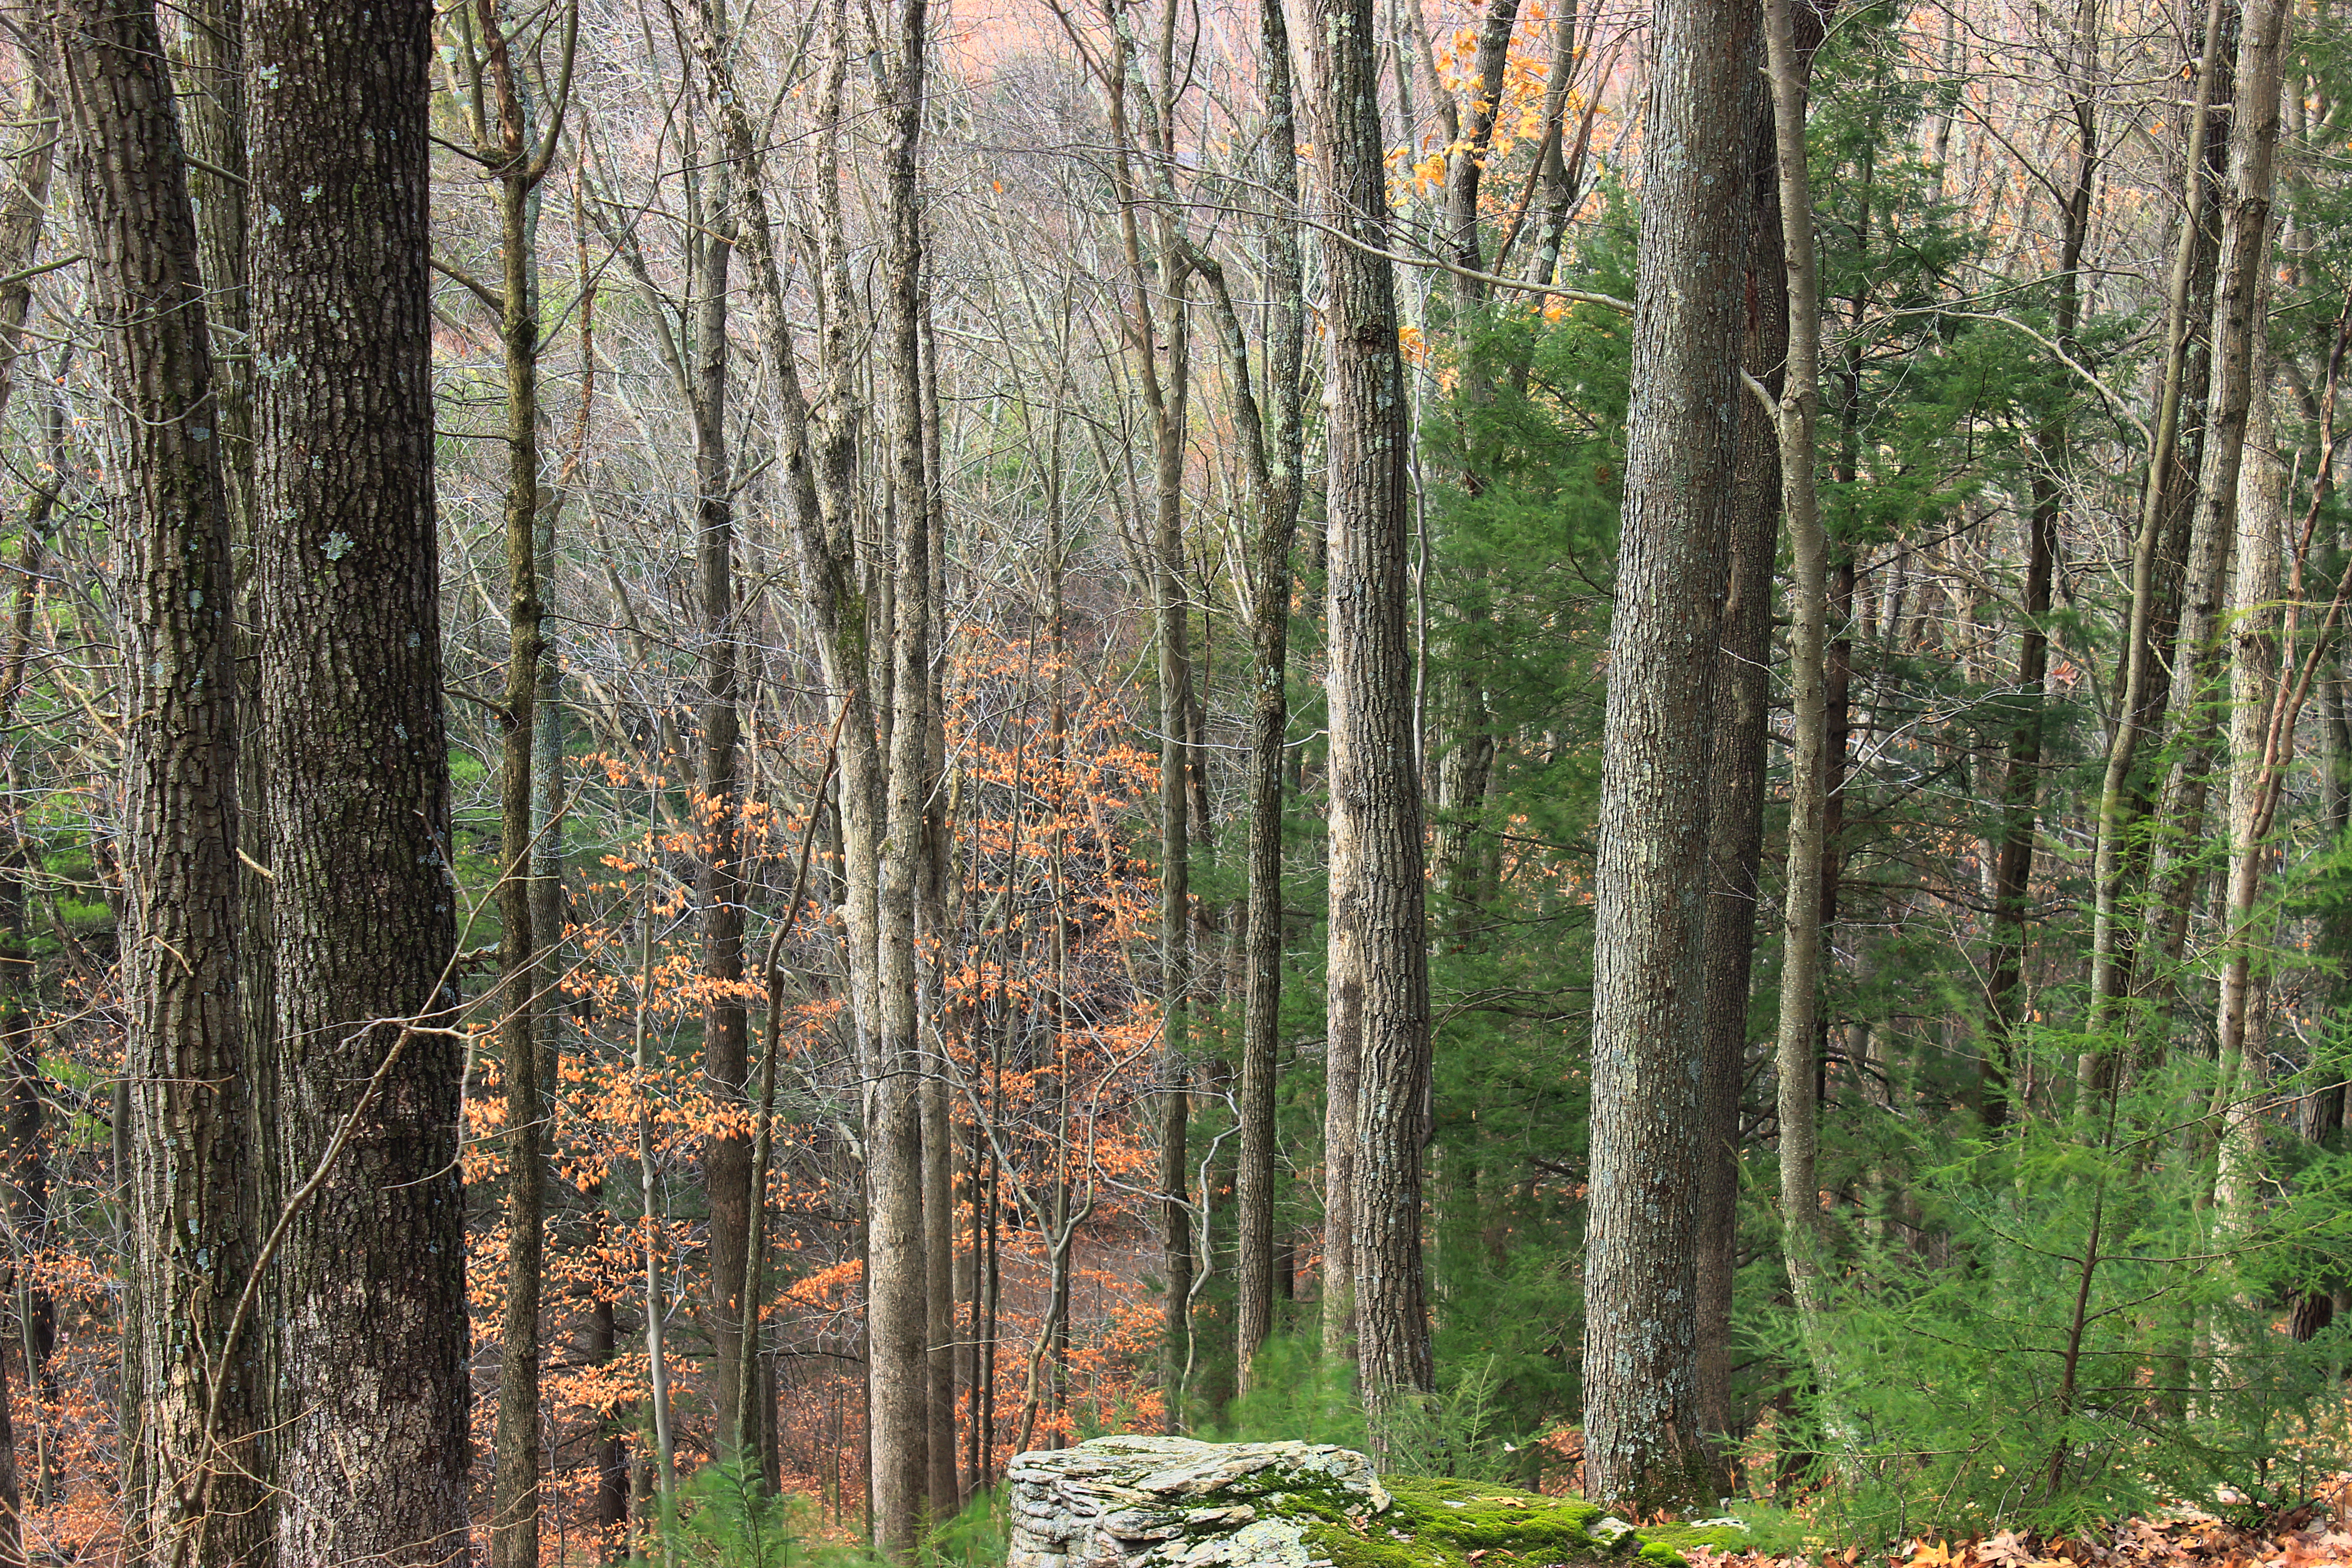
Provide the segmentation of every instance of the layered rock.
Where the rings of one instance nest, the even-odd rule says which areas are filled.
[[[1678,1547],[1745,1548],[1738,1521],[1638,1530],[1583,1500],[1545,1497],[1485,1482],[1391,1477],[1384,1486],[1362,1455],[1340,1447],[1296,1442],[1223,1445],[1139,1435],[1097,1439],[1070,1449],[1021,1455],[1010,1466],[1011,1568],[1473,1568],[1483,1560],[1541,1565],[1637,1562],[1644,1568],[1680,1568]]]
[[[1390,1499],[1363,1455],[1332,1446],[1300,1443],[1214,1444],[1171,1436],[1137,1436],[1098,1438],[1068,1449],[1020,1455],[1009,1468],[1012,1547],[1006,1568],[1208,1568],[1265,1563],[1269,1568],[1318,1568],[1330,1560],[1309,1547],[1308,1531],[1336,1516],[1367,1521],[1389,1508]]]

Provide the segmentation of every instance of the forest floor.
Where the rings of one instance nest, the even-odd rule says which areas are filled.
[[[2187,1508],[2162,1519],[2134,1519],[2119,1529],[2077,1539],[2050,1538],[2011,1531],[1966,1541],[1916,1536],[1893,1552],[1872,1552],[1855,1549],[1835,1553],[1777,1556],[1761,1551],[1740,1553],[1691,1550],[1684,1553],[1694,1568],[2316,1568],[2352,1564],[2352,1469],[2319,1481],[2302,1500],[2265,1510],[2250,1504],[2227,1508],[2226,1516]]]

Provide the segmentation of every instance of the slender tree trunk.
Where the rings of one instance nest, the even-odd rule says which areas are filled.
[[[541,1007],[553,978],[542,956],[537,882],[538,703],[546,652],[539,571],[545,495],[540,482],[540,303],[537,251],[538,185],[547,168],[495,0],[478,6],[476,72],[487,78],[498,121],[481,126],[480,157],[499,171],[501,341],[507,392],[507,485],[504,507],[509,640],[500,782],[499,976],[496,1026],[502,1062],[508,1168],[505,1212],[507,1289],[501,1317],[490,1542],[492,1568],[538,1568],[540,1527],[541,1308],[543,1270],[548,1088],[541,1081]]]
[[[1592,1497],[1650,1503],[1710,1498],[1711,1462],[1700,1434],[1696,1384],[1698,1202],[1706,1119],[1699,1092],[1706,992],[1703,954],[1709,900],[1709,773],[1729,515],[1743,400],[1740,363],[1750,201],[1747,115],[1754,63],[1755,8],[1729,0],[1659,5],[1653,13],[1655,63],[1643,147],[1643,199],[1618,583],[1612,630],[1598,847],[1591,1191],[1586,1280],[1585,1390],[1586,1483]]]
[[[1519,11],[1519,0],[1486,0],[1476,24],[1468,101],[1457,110],[1451,93],[1440,89],[1446,143],[1443,206],[1445,247],[1461,271],[1448,274],[1455,336],[1464,362],[1455,395],[1471,417],[1491,404],[1497,370],[1481,346],[1487,285],[1465,273],[1485,270],[1479,220],[1482,189],[1503,104],[1511,37]],[[1486,802],[1496,752],[1486,691],[1475,661],[1457,647],[1447,667],[1435,675],[1438,740],[1423,747],[1423,767],[1433,772],[1431,879],[1444,926],[1473,941],[1493,889],[1491,836],[1481,832],[1478,816]],[[1487,483],[1465,429],[1457,480],[1469,497],[1482,494]]]
[[[709,234],[699,242],[695,301],[693,424],[696,438],[698,596],[702,646],[695,819],[702,851],[696,895],[701,910],[702,966],[709,990],[703,1016],[703,1073],[706,1089],[722,1104],[742,1106],[748,1075],[748,1015],[743,996],[743,880],[740,861],[739,647],[734,584],[734,479],[727,431],[730,373],[728,327],[730,260],[739,235],[744,171],[732,161],[717,163],[709,175]],[[740,1331],[750,1228],[751,1141],[737,1121],[705,1140],[702,1173],[709,1200],[715,1377],[722,1447],[733,1453],[743,1441],[734,1424],[747,1363]]]
[[[254,1347],[263,1331],[242,1299],[257,1251],[250,1186],[246,1045],[238,990],[237,746],[229,520],[211,426],[216,415],[196,234],[179,154],[180,136],[152,0],[69,0],[57,11],[65,88],[79,143],[83,221],[95,298],[122,420],[121,597],[126,603],[122,861],[127,885],[123,982],[130,1021],[125,1066],[130,1104],[131,1300],[123,1361],[131,1492],[125,1556],[156,1563],[259,1563],[270,1539],[258,1472],[262,1393]]]
[[[607,1421],[593,1447],[597,1475],[593,1517],[598,1533],[597,1563],[609,1566],[626,1560],[627,1546],[622,1532],[629,1516],[630,1468],[623,1429],[617,1422]],[[589,1305],[589,1334],[584,1359],[592,1369],[610,1366],[619,1344],[614,1301],[601,1296]]]
[[[922,883],[931,628],[929,497],[926,477],[920,345],[921,242],[918,161],[925,89],[927,0],[903,0],[887,68],[889,140],[885,165],[886,384],[891,402],[891,472],[896,508],[887,839],[881,864],[877,952],[882,1076],[871,1093],[873,1121],[868,1135],[872,1258],[869,1275],[877,1540],[893,1558],[911,1559],[919,1540],[928,1486],[928,1292],[925,1285],[920,1112],[922,1048],[915,1030],[915,899]]]
[[[429,342],[427,74],[433,7],[420,0],[322,10],[301,0],[253,0],[246,38],[256,61],[251,199],[255,212],[285,216],[253,227],[257,453],[257,514],[274,521],[255,541],[268,826],[262,860],[275,876],[279,1127],[288,1181],[305,1184],[284,1240],[278,1296],[280,1552],[288,1561],[437,1564],[464,1550],[468,1521],[463,1194],[457,1157],[462,1045],[450,1025],[455,926],[448,860],[449,789],[440,652]]]
[[[2093,941],[2090,959],[2091,1021],[2095,1027],[2114,1023],[2128,978],[2121,897],[2131,854],[2126,841],[2134,821],[2130,788],[2141,737],[2150,726],[2144,714],[2153,694],[2153,631],[2161,606],[2160,554],[2169,512],[2168,479],[2179,447],[2190,331],[2189,300],[2200,243],[2197,203],[2187,203],[2167,293],[2166,354],[2135,542],[2116,710],[2097,801],[2093,874]],[[2231,0],[2209,0],[2205,34],[2193,90],[2184,184],[2193,189],[2205,160],[2210,98],[2221,47],[2222,17]],[[2113,1044],[2100,1044],[2086,1056],[2081,1089],[2086,1098],[2109,1089],[2120,1054]]]
[[[648,1370],[646,1438],[650,1439],[658,1523],[667,1525],[675,1508],[676,1482],[669,1371],[665,1344],[667,1314],[659,1229],[662,1220],[656,1155],[656,1112],[652,1091],[653,1065],[650,1024],[656,952],[652,885],[648,881],[641,920],[641,953],[635,1020],[633,1065],[641,1102],[637,1130],[644,1287],[645,1343]],[[649,847],[656,829],[656,814],[649,800],[647,831]],[[669,1556],[666,1536],[663,1554]]]
[[[1838,1374],[1828,1335],[1824,1257],[1828,1239],[1817,1195],[1819,1013],[1832,777],[1826,543],[1817,497],[1815,474],[1821,350],[1820,294],[1804,135],[1805,89],[1796,62],[1789,0],[1768,0],[1767,37],[1780,156],[1781,216],[1790,303],[1790,350],[1786,382],[1779,405],[1784,504],[1791,545],[1796,600],[1790,654],[1794,735],[1785,891],[1783,961],[1776,1046],[1781,1207],[1787,1268],[1818,1395],[1835,1410]]]
[[[2236,563],[2230,600],[2229,862],[2216,1030],[2222,1096],[2214,1198],[2226,1233],[2248,1238],[2259,1222],[2259,1167],[2265,1133],[2263,1090],[2267,1079],[2259,995],[2267,977],[2255,974],[2252,961],[2259,941],[2259,900],[2264,864],[2275,853],[2269,840],[2272,711],[2280,699],[2282,472],[2275,455],[2264,352],[2256,347],[2253,393],[2236,506]],[[2247,17],[2249,60],[2277,56],[2281,5],[2258,0]],[[2260,124],[2259,104],[2247,103],[2249,121]],[[2248,86],[2260,86],[2250,69]]]
[[[1773,418],[1751,402],[1743,405],[1728,541],[1728,563],[1710,763],[1714,805],[1708,829],[1711,887],[1706,921],[1703,1086],[1704,1113],[1697,1270],[1697,1382],[1701,1431],[1711,1439],[1732,1431],[1730,1319],[1737,1262],[1738,1138],[1760,885],[1774,567],[1781,508],[1780,449]],[[1747,372],[1776,396],[1780,393],[1789,330],[1772,102],[1759,71],[1747,100],[1751,216],[1747,266],[1748,300],[1742,357]],[[1801,70],[1807,73],[1824,30],[1822,10],[1806,3],[1794,13]]]
[[[2232,517],[2238,557],[2231,594],[2229,861],[2217,1017],[2217,1051],[2223,1100],[2215,1198],[2227,1230],[2248,1236],[2257,1221],[2254,1177],[2263,1131],[2259,1102],[2265,1055],[2252,1024],[2257,908],[2280,778],[2292,739],[2294,700],[2280,680],[2281,479],[2272,433],[2267,381],[2267,254],[2288,14],[2284,0],[2248,0],[2231,132],[2227,215],[2215,332],[2220,437],[2242,453],[2242,461],[2208,463],[2218,487],[2221,516]],[[2324,640],[2333,625],[2314,631]]]
[[[1266,402],[1273,416],[1252,566],[1251,624],[1254,689],[1252,714],[1244,1034],[1237,1177],[1236,1306],[1240,1392],[1250,1391],[1255,1355],[1272,1331],[1276,1154],[1276,1099],[1284,939],[1282,900],[1284,750],[1287,726],[1287,646],[1293,582],[1292,558],[1303,479],[1302,372],[1305,330],[1300,247],[1293,215],[1297,205],[1297,133],[1285,0],[1259,0],[1261,58],[1266,104],[1261,172],[1276,210],[1264,228],[1265,272],[1272,299],[1265,356]]]
[[[1189,311],[1180,274],[1174,282],[1160,330],[1169,347],[1165,383],[1154,376],[1161,404],[1156,422],[1155,531],[1152,566],[1157,618],[1160,742],[1160,979],[1162,1037],[1159,1069],[1160,1227],[1166,1268],[1160,1353],[1165,1430],[1177,1431],[1182,1421],[1183,1372],[1189,1361],[1189,1309],[1194,1268],[1188,1184],[1187,1128],[1192,1065],[1189,1047],[1189,994],[1191,982],[1190,815],[1186,795],[1186,715],[1190,707],[1189,597],[1183,574],[1182,493],[1188,449]]]
[[[1323,243],[1330,385],[1328,584],[1331,907],[1329,1160],[1346,1149],[1345,1203],[1326,1223],[1349,1228],[1356,1361],[1376,1447],[1385,1442],[1381,1425],[1396,1404],[1433,1383],[1422,1249],[1422,1177],[1431,1080],[1421,797],[1415,757],[1412,646],[1407,632],[1409,521],[1407,409],[1391,264],[1360,247],[1387,247],[1388,221],[1371,0],[1318,0],[1313,8],[1317,160],[1335,229]],[[1342,1100],[1343,1056],[1352,1056],[1353,1083]]]
[[[56,1336],[55,1302],[28,1265],[27,1254],[47,1239],[50,1173],[45,1143],[44,1082],[35,1016],[38,990],[28,925],[32,860],[20,814],[12,811],[0,837],[0,1048],[6,1079],[5,1169],[16,1258],[14,1289],[25,1360],[26,1409],[37,1409]],[[30,266],[43,232],[60,123],[53,89],[52,18],[44,15],[25,41],[17,117],[27,144],[13,158],[14,182],[0,204],[0,271],[15,277]],[[0,669],[0,725],[14,726],[25,689],[47,548],[58,498],[55,484],[37,489],[27,508],[16,569],[19,574],[5,664]],[[33,289],[31,277],[0,288],[0,407],[13,391]],[[52,395],[40,412],[47,463],[53,475],[65,472],[65,411],[61,398]],[[32,1494],[47,1501],[47,1448],[37,1415]],[[10,1427],[9,1463],[14,1468],[15,1433]],[[21,1551],[0,1563],[22,1562]],[[246,1062],[253,1061],[248,1033]]]
[[[921,292],[918,304],[921,378],[916,403],[920,420],[932,626],[925,672],[925,752],[922,781],[924,858],[920,873],[919,921],[929,954],[923,963],[919,1016],[926,1047],[922,1108],[927,1307],[929,1496],[934,1520],[951,1519],[964,1504],[958,1473],[955,1213],[956,1142],[952,1105],[954,1067],[946,1051],[946,969],[950,957],[950,885],[954,868],[948,772],[947,717],[943,682],[951,622],[947,594],[947,515],[944,496],[944,439],[939,406],[939,356],[926,263]]]

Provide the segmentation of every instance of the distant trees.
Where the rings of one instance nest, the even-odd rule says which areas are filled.
[[[21,109],[0,201],[0,1037],[9,1069],[0,1385],[0,1554],[132,1556],[423,1561],[482,1525],[495,1564],[655,1553],[665,1512],[780,1486],[902,1560],[1022,1448],[1127,1427],[1360,1441],[1393,1466],[1530,1481],[1580,1441],[1587,1489],[1648,1507],[1818,1477],[1823,1513],[1871,1530],[1879,1478],[1930,1478],[1955,1529],[2084,1516],[2251,1443],[2326,1373],[2346,1052],[2324,1005],[2347,934],[2335,394],[2343,374],[2345,60],[2277,5],[1938,11],[1664,0],[1645,24],[1587,4],[1056,0],[1026,29],[928,6],[588,0],[541,6],[59,0],[0,29]],[[50,211],[48,118],[66,121],[76,198]]]

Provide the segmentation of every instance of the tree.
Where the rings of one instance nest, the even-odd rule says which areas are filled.
[[[1406,636],[1409,433],[1394,281],[1387,257],[1388,214],[1370,0],[1317,0],[1311,53],[1318,164],[1329,213],[1321,252],[1329,284],[1328,530],[1330,921],[1326,1314],[1352,1296],[1353,1337],[1367,1414],[1375,1421],[1433,1381],[1421,1240],[1421,1181],[1430,1075],[1420,788],[1414,745],[1411,646]],[[1329,1237],[1345,1226],[1344,1253]]]
[[[927,1503],[936,1510],[949,1500],[929,1497],[925,1226],[950,1224],[950,1215],[927,1215],[922,1205],[921,1090],[925,1048],[917,1033],[916,898],[927,879],[925,817],[929,805],[932,621],[929,507],[921,377],[922,228],[919,159],[924,118],[929,19],[928,0],[903,0],[885,81],[890,131],[885,163],[886,313],[891,435],[888,471],[896,507],[889,657],[892,706],[877,942],[881,1075],[872,1090],[869,1131],[869,1287],[875,1436],[877,1539],[892,1556],[912,1560]]]
[[[1643,149],[1642,227],[1617,592],[1612,631],[1596,883],[1591,1237],[1586,1278],[1586,1487],[1592,1497],[1651,1501],[1706,1497],[1710,1467],[1699,1429],[1695,1361],[1696,1258],[1708,856],[1708,772],[1726,557],[1725,535],[1743,402],[1739,366],[1749,200],[1744,106],[1751,83],[1756,28],[1753,8],[1732,0],[1663,0],[1654,12],[1655,68]]]
[[[128,1460],[131,1549],[154,1562],[261,1563],[269,1548],[258,1440],[266,1422],[248,1277],[258,1260],[248,1181],[252,1126],[238,980],[237,723],[229,517],[222,485],[204,292],[171,93],[152,0],[90,0],[61,7],[58,19],[65,89],[80,148],[87,232],[128,451],[122,548],[131,725],[124,767],[124,856],[129,883],[125,984],[131,1021],[123,1069],[130,1082],[132,1308],[122,1376],[136,1433]]]
[[[560,750],[537,754],[542,729],[541,689],[548,659],[539,541],[548,498],[541,479],[541,299],[537,241],[541,188],[553,163],[568,95],[579,8],[569,7],[557,100],[543,127],[534,121],[529,93],[499,6],[486,4],[476,19],[461,7],[456,14],[472,93],[474,158],[498,184],[500,284],[483,300],[497,310],[506,384],[508,463],[503,521],[508,587],[507,681],[501,707],[500,849],[498,1019],[509,1138],[505,1309],[500,1327],[498,1427],[490,1555],[495,1568],[538,1568],[541,1512],[541,1307],[544,1262],[549,1094],[542,1081],[543,1020],[555,976],[545,952],[562,939],[560,923],[543,920],[541,834],[558,830],[539,819],[543,785],[563,767]]]
[[[1816,430],[1821,392],[1821,296],[1805,136],[1805,91],[1790,0],[1767,0],[1766,39],[1774,111],[1780,205],[1789,300],[1789,342],[1785,383],[1773,412],[1779,437],[1783,505],[1793,560],[1794,610],[1790,656],[1794,740],[1783,912],[1783,964],[1776,1035],[1780,1204],[1787,1271],[1819,1397],[1834,1402],[1837,1369],[1830,1341],[1825,1283],[1825,1232],[1819,1204],[1817,1053],[1832,770],[1829,708],[1827,545],[1816,486]]]
[[[281,1552],[290,1560],[437,1563],[460,1548],[468,1526],[464,1229],[457,1119],[465,1050],[453,1017],[456,929],[435,521],[427,234],[429,4],[410,0],[323,11],[295,0],[257,0],[246,18],[252,74],[257,506],[256,562],[267,816],[259,847],[276,892],[277,1073],[289,1215],[274,1308],[283,1403],[278,1431]]]
[[[1257,529],[1250,610],[1254,685],[1245,926],[1245,996],[1239,1115],[1241,1146],[1236,1175],[1236,1324],[1239,1389],[1248,1392],[1254,1358],[1270,1332],[1273,1321],[1276,1131],[1275,1114],[1283,963],[1283,806],[1293,547],[1303,483],[1303,415],[1300,379],[1305,334],[1299,239],[1293,217],[1297,201],[1297,136],[1288,31],[1283,0],[1259,0],[1265,103],[1260,156],[1276,210],[1265,226],[1267,279],[1274,299],[1264,378],[1274,420],[1271,442],[1260,428]],[[1258,425],[1255,400],[1248,401],[1244,427]]]

